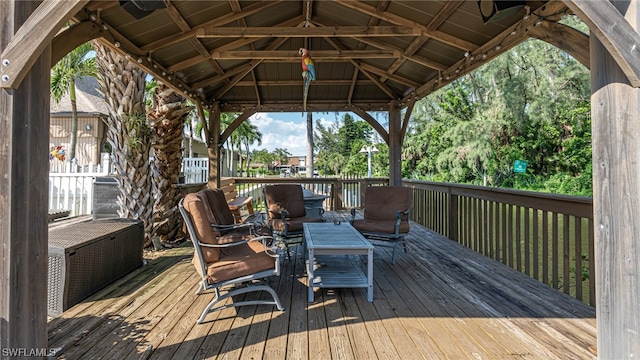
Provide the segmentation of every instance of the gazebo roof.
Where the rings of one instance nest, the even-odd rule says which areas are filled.
[[[317,80],[312,81],[308,96],[308,111],[354,110],[387,110],[391,101],[398,101],[401,106],[424,96],[528,38],[528,31],[544,22],[554,23],[568,10],[562,2],[522,1],[503,2],[518,6],[497,12],[501,19],[484,23],[477,1],[359,1],[347,0],[325,1],[133,1],[92,1],[73,18],[80,25],[90,26],[100,32],[101,41],[128,56],[158,78],[206,106],[219,101],[222,111],[241,111],[245,109],[260,111],[303,111],[303,83],[299,48],[308,47],[316,65]],[[137,9],[136,4],[161,7],[137,19],[127,9]]]

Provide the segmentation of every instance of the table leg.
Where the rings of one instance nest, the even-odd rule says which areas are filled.
[[[308,302],[311,302],[310,303],[314,301],[314,290],[313,286],[314,276],[313,272],[315,271],[313,270],[314,264],[314,250],[311,248],[309,248],[308,253],[307,265],[308,285]]]
[[[367,297],[369,302],[373,302],[373,249],[369,249],[368,252],[368,259],[367,263],[368,273],[367,277],[368,283],[368,288]]]

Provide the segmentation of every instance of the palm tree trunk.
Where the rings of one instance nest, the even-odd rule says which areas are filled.
[[[78,120],[77,103],[76,90],[75,79],[71,79],[69,90],[69,94],[72,111],[72,119],[71,134],[70,151],[69,158],[72,163],[76,156],[77,141],[78,127]]]
[[[98,43],[94,42],[96,53],[96,62],[98,66],[99,82],[109,110],[109,116],[106,120],[107,126],[107,139],[112,146],[112,154],[114,167],[120,191],[117,202],[120,208],[118,212],[121,217],[142,220],[144,224],[145,234],[145,246],[150,245],[152,224],[151,220],[153,200],[151,193],[151,186],[149,156],[150,145],[149,140],[149,131],[144,110],[145,72],[123,57]]]
[[[193,107],[186,106],[183,98],[167,86],[158,82],[153,99],[153,106],[149,113],[149,117],[151,121],[152,139],[151,143],[155,154],[151,167],[152,173],[152,191],[155,202],[153,209],[153,221],[152,238],[155,248],[162,247],[161,243],[173,240],[182,226],[181,219],[178,212],[177,205],[181,194],[176,187],[183,158],[182,145],[184,122]]]

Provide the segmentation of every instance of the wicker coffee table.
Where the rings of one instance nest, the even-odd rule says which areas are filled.
[[[307,272],[309,285],[308,292],[308,302],[314,302],[314,288],[367,288],[367,298],[369,302],[373,302],[373,245],[348,223],[339,223],[328,222],[324,223],[303,223],[305,243],[307,255]],[[367,274],[365,274],[357,260],[349,255],[367,255]]]

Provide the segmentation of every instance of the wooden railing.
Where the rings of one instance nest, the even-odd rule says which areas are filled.
[[[404,180],[403,185],[412,188],[412,207],[410,215],[412,220],[459,243],[515,269],[587,303],[595,306],[595,277],[593,264],[594,254],[593,208],[591,198],[558,195],[465,185]],[[263,209],[262,189],[265,184],[292,183],[301,184],[314,193],[330,195],[324,204],[326,210],[336,210],[362,207],[364,203],[364,189],[368,186],[388,185],[388,178],[358,179],[324,178],[243,178],[235,177],[238,194],[254,197],[254,209]]]
[[[405,180],[402,184],[412,188],[412,220],[470,248],[594,306],[595,300],[593,206],[591,198],[558,195],[464,185]]]
[[[255,178],[237,177],[234,178],[238,194],[242,196],[252,196],[254,200],[254,209],[260,209],[264,208],[262,189],[265,184],[302,184],[304,188],[309,190],[315,194],[328,195],[329,197],[324,203],[325,210],[336,210],[352,208],[361,208],[364,203],[364,190],[367,186],[388,185],[388,178],[345,179],[337,178]]]

